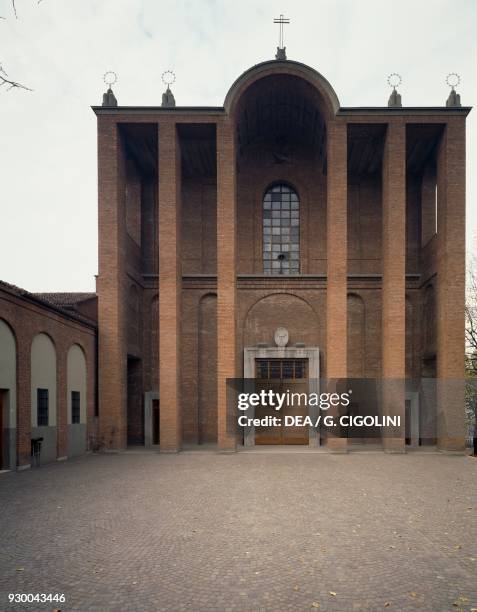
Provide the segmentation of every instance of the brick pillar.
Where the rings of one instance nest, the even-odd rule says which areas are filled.
[[[346,378],[347,374],[347,123],[334,120],[327,124],[327,254],[326,363],[327,379]],[[346,452],[347,438],[328,436],[327,447],[331,452]]]
[[[217,337],[218,341],[217,366],[218,448],[225,451],[236,451],[236,439],[232,406],[227,409],[227,394],[226,379],[237,377],[236,334],[237,301],[236,288],[236,205],[236,167],[234,123],[229,119],[225,119],[217,124],[217,292],[218,296],[217,307]]]
[[[465,119],[458,117],[450,118],[441,139],[437,159],[437,379],[437,402],[438,414],[437,431],[438,445],[442,450],[459,451],[465,449],[464,428],[464,388],[465,364],[464,358],[465,294]]]
[[[98,293],[98,368],[100,373],[98,393],[99,399],[100,444],[109,449],[120,449],[125,447],[127,442],[127,386],[126,382],[127,366],[127,352],[125,340],[125,258],[126,254],[124,152],[117,124],[112,117],[98,117],[98,189],[99,207],[98,212],[99,234],[98,244],[99,252],[99,273],[97,281]]]
[[[160,403],[160,452],[176,452],[180,450],[182,442],[181,393],[180,383],[181,363],[180,345],[181,341],[181,301],[182,279],[180,238],[181,226],[181,193],[180,150],[176,125],[172,120],[165,120],[160,122],[158,135],[159,151],[159,326],[159,381]]]
[[[383,449],[390,452],[404,452],[405,445],[405,283],[406,243],[406,127],[404,122],[388,124],[382,170],[382,397],[382,415],[400,416],[400,426],[390,428],[386,427],[383,431]]]
[[[57,410],[56,418],[57,432],[57,459],[63,459],[67,458],[68,418],[67,376],[67,356],[68,346],[63,342],[57,343],[57,396],[56,400]]]
[[[96,450],[98,442],[98,419],[96,418],[97,382],[97,368],[96,364],[97,344],[97,337],[93,336],[88,345],[86,352],[86,361],[87,391],[86,397],[87,405],[87,450]]]
[[[31,350],[32,336],[18,328],[16,331],[17,347],[17,387],[16,391],[17,405],[16,425],[17,433],[17,463],[18,469],[26,469],[30,467],[31,463]]]

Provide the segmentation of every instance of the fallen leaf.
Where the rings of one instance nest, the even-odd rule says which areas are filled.
[[[461,549],[462,547],[462,545],[457,545],[453,548],[457,549]]]
[[[319,602],[313,602],[311,607],[317,609],[321,607]]]
[[[337,593],[333,591],[329,591],[329,594],[334,597],[335,595],[336,597]]]
[[[416,598],[417,597],[417,593],[415,592],[410,592],[409,594],[412,598]]]
[[[390,602],[386,602],[384,605],[384,607],[389,607],[391,605]]]
[[[293,588],[293,590],[298,591],[299,589],[299,588],[296,584]]]

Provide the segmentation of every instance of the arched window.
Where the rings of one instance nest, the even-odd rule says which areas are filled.
[[[297,193],[286,184],[276,184],[266,191],[263,202],[263,265],[265,274],[297,274],[300,270],[299,235],[299,201]]]

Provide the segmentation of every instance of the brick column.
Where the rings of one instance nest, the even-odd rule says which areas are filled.
[[[171,120],[165,120],[160,122],[158,135],[159,151],[159,329],[159,381],[160,403],[160,452],[176,452],[180,450],[182,442],[181,393],[180,383],[181,361],[180,345],[181,341],[181,302],[182,280],[180,239],[181,227],[181,195],[180,152],[176,124]]]
[[[92,336],[86,351],[86,359],[87,391],[86,397],[87,405],[87,450],[96,450],[98,445],[98,420],[96,417],[97,385],[97,369],[96,364],[97,344],[97,340],[96,336]]]
[[[326,333],[326,370],[328,379],[346,378],[347,374],[347,123],[334,120],[328,123],[327,128],[327,280]],[[328,450],[335,452],[346,452],[347,439],[343,437],[329,437],[327,441]]]
[[[61,341],[57,343],[57,395],[56,401],[57,411],[56,417],[57,435],[57,459],[67,459],[68,447],[68,408],[67,385],[67,355],[68,347],[67,343]]]
[[[383,448],[390,452],[404,452],[405,446],[405,275],[406,249],[406,127],[404,122],[388,124],[386,137],[382,171],[382,397],[382,415],[400,416],[400,426],[383,429]]]
[[[438,447],[444,450],[459,451],[465,449],[464,430],[464,386],[465,364],[464,360],[465,292],[465,119],[458,117],[450,118],[441,139],[437,159],[437,378],[438,418],[437,429]]]
[[[98,368],[100,373],[98,390],[100,433],[100,444],[106,448],[113,449],[125,448],[127,441],[127,352],[125,340],[125,260],[126,254],[124,152],[117,124],[113,118],[98,117],[98,173],[99,273],[97,281],[98,295]]]
[[[17,463],[18,469],[26,469],[30,467],[31,463],[31,353],[32,335],[20,329],[16,329],[17,351],[17,386],[16,390],[17,412],[16,416],[17,444]]]
[[[236,350],[236,315],[237,306],[236,283],[236,169],[234,124],[230,119],[225,119],[217,124],[217,292],[218,296],[217,309],[217,337],[218,341],[217,366],[218,448],[225,451],[234,451],[236,447],[236,438],[234,426],[234,416],[231,405],[227,410],[227,396],[226,379],[237,377]]]

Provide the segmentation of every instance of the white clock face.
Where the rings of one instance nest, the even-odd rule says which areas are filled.
[[[280,347],[285,347],[288,343],[289,338],[289,334],[287,329],[283,327],[280,327],[276,329],[274,337],[276,345]]]

